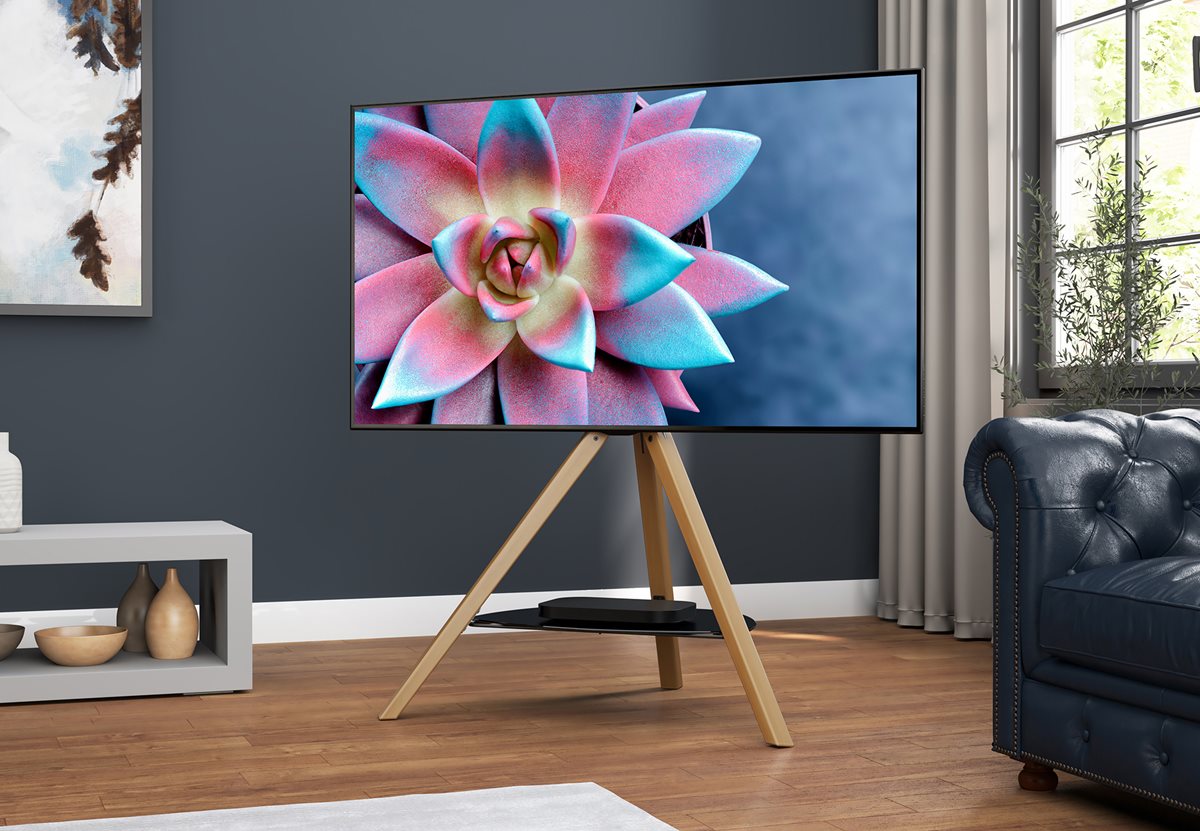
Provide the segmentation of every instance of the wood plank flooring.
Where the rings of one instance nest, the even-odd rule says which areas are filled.
[[[1096,829],[1199,828],[1192,818],[1067,775],[1055,794],[1024,793],[1015,784],[1019,764],[990,751],[990,646],[899,629],[871,618],[764,623],[754,634],[797,745],[791,750],[765,747],[722,642],[682,640],[684,688],[669,693],[658,689],[654,642],[648,638],[561,634],[474,634],[461,640],[399,722],[375,720],[429,639],[332,642],[256,647],[256,690],[238,695],[110,700],[0,707],[0,825],[561,782],[595,781],[682,831],[752,829],[932,831],[936,829]]]

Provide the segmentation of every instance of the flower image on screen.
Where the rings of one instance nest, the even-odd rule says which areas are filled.
[[[919,424],[919,77],[913,72],[836,78],[713,85],[702,89],[663,89],[356,108],[354,113],[353,426],[465,425],[586,426],[617,428],[915,429]]]

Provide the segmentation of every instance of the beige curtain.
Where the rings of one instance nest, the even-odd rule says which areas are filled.
[[[925,280],[924,284],[925,430],[921,436],[884,436],[881,441],[879,617],[930,632],[952,632],[959,638],[988,638],[991,632],[991,550],[989,537],[968,512],[961,490],[962,462],[969,442],[983,423],[1000,413],[999,388],[990,367],[993,355],[1004,354],[1011,180],[1008,149],[1009,47],[1008,3],[1003,0],[879,0],[880,68],[925,67]]]

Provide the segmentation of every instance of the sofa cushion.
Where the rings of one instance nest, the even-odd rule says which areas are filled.
[[[1195,722],[1200,726],[1200,695],[1147,683],[1143,681],[1096,670],[1052,657],[1041,662],[1027,677],[1090,696],[1130,705],[1141,709]]]
[[[1200,557],[1169,557],[1114,564],[1048,581],[1042,592],[1039,620],[1040,644],[1045,651],[1066,661],[1110,673],[1192,693],[1200,693]]]

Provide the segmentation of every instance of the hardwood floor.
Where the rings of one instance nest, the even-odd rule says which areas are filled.
[[[1043,828],[1066,829],[1200,827],[1188,817],[1065,774],[1057,794],[1032,794],[1017,789],[1018,763],[990,751],[990,646],[905,630],[869,618],[764,623],[754,634],[797,745],[789,751],[765,747],[722,643],[682,640],[684,688],[668,692],[659,689],[653,639],[556,634],[476,634],[461,640],[399,722],[375,720],[429,639],[333,642],[256,647],[256,690],[239,695],[112,700],[0,707],[0,825],[556,782],[595,781],[679,829],[794,829],[832,831]]]

